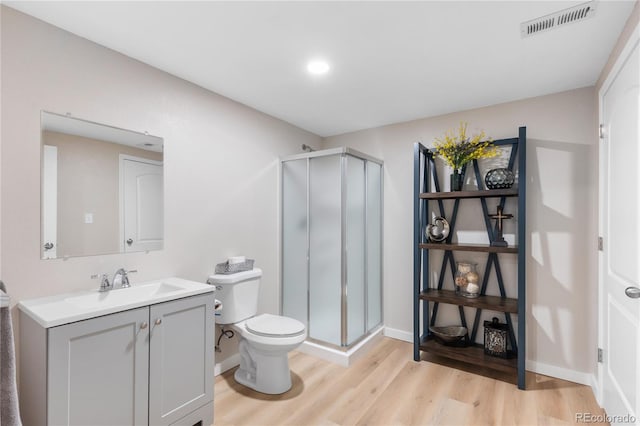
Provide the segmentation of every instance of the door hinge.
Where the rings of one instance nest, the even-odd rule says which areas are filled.
[[[597,362],[599,363],[603,363],[603,350],[602,348],[598,348],[597,351]]]
[[[598,237],[598,249],[599,251],[603,251],[603,237]]]
[[[604,124],[599,124],[599,138],[603,140],[604,140]]]

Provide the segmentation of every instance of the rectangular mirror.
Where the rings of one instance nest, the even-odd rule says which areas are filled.
[[[42,174],[41,197],[41,255],[43,259],[155,250],[163,248],[163,138],[44,111],[41,116]]]

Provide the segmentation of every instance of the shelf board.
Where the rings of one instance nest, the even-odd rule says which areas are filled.
[[[419,244],[419,249],[445,250],[458,251],[478,252],[499,253],[511,253],[518,254],[518,246],[498,247],[482,244],[469,244],[447,243],[438,243],[425,243]]]
[[[420,344],[420,350],[426,352],[439,356],[452,359],[487,368],[494,370],[512,373],[517,372],[517,357],[505,359],[491,356],[485,354],[483,346],[478,344],[463,348],[443,345],[428,337],[424,342]]]
[[[443,192],[432,192],[422,193],[418,196],[422,199],[438,200],[449,199],[478,198],[507,197],[516,197],[520,194],[517,188],[510,188],[508,189],[484,190],[461,191]]]
[[[420,294],[421,299],[430,301],[470,307],[508,313],[517,313],[518,309],[518,299],[504,298],[497,296],[480,296],[476,298],[469,298],[457,295],[454,290],[448,290],[427,289]]]

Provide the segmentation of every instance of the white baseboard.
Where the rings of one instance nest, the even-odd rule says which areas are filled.
[[[597,382],[593,374],[586,373],[546,364],[530,360],[526,360],[526,370],[540,374],[588,386],[593,387],[594,383]]]
[[[410,342],[408,343],[413,343],[413,333],[402,330],[395,329],[388,327],[384,327],[384,335],[388,337],[403,341]]]
[[[231,369],[240,364],[240,355],[241,354],[237,353],[233,355],[220,362],[215,364],[214,369],[214,376],[218,376],[226,371]]]

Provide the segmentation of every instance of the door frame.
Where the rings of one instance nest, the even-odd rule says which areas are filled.
[[[625,44],[608,75],[604,81],[598,93],[598,124],[603,123],[604,116],[603,112],[603,100],[604,94],[608,91],[618,75],[626,63],[635,47],[640,43],[640,23],[638,23]],[[603,251],[599,249],[598,254],[598,339],[597,337],[598,348],[604,348],[604,315],[606,314],[603,308],[603,303],[605,296],[604,267]],[[604,178],[603,174],[604,164],[604,151],[605,147],[598,134],[598,235],[602,236],[604,231],[603,212],[605,207],[603,202],[604,186]],[[602,408],[604,392],[604,363],[598,361],[597,366],[597,388],[593,391],[598,403]],[[605,246],[608,241],[604,241]]]
[[[42,166],[41,199],[42,206],[41,211],[41,223],[40,256],[41,259],[53,259],[57,258],[57,249],[58,245],[57,230],[57,210],[58,205],[57,201],[58,183],[58,146],[53,145],[43,144],[42,149]],[[44,245],[53,233],[54,246],[52,251],[48,251],[44,249]]]
[[[164,161],[159,161],[141,157],[125,154],[119,154],[119,168],[118,172],[119,176],[119,229],[118,233],[119,237],[119,253],[125,253],[124,238],[124,165],[124,161],[134,161],[153,165],[162,166],[164,165]],[[164,181],[163,186],[164,188]]]

